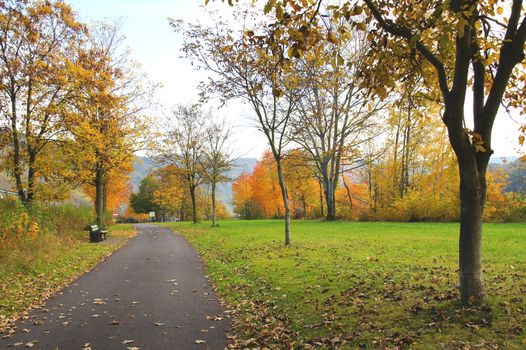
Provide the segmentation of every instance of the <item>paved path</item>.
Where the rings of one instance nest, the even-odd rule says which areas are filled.
[[[26,348],[26,344],[33,343],[32,349],[85,350],[137,349],[146,350],[224,349],[226,345],[226,334],[231,322],[225,317],[210,283],[205,277],[199,256],[181,236],[172,234],[170,230],[152,225],[137,225],[140,233],[123,248],[47,302],[44,309],[32,311],[30,318],[17,322],[17,331],[10,339],[0,339],[0,349]]]

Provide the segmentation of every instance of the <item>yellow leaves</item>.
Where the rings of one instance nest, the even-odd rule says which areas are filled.
[[[279,98],[283,96],[284,95],[283,91],[279,88],[277,87],[273,87],[272,89],[272,93],[274,97]]]
[[[475,151],[476,152],[481,153],[486,152],[486,150],[484,146],[485,142],[482,136],[482,135],[467,128],[464,129],[464,130],[470,141]]]
[[[226,45],[222,47],[218,50],[222,53],[227,53],[233,50],[233,45]]]
[[[496,11],[498,15],[502,15],[503,13],[504,12],[502,7],[500,6],[498,6]]]
[[[518,139],[518,141],[520,146],[524,146],[525,137],[524,135],[520,135]]]
[[[263,10],[264,14],[268,14],[271,11],[275,4],[275,0],[269,0],[265,5]]]
[[[275,14],[277,19],[280,20],[280,21],[285,19],[285,16],[283,8],[281,4],[279,3],[278,3],[275,8]]]

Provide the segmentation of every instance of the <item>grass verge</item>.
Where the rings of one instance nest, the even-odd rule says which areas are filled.
[[[29,260],[25,257],[26,251],[22,254],[11,255],[0,270],[0,330],[8,328],[11,323],[34,307],[39,305],[44,301],[73,280],[91,269],[99,262],[124,244],[127,239],[135,235],[135,230],[131,224],[117,224],[109,228],[108,240],[97,244],[89,243],[88,231],[74,231],[61,236],[61,242],[52,241],[47,247],[33,250],[33,256]]]
[[[278,221],[223,221],[220,227],[213,228],[206,222],[200,224],[182,223],[165,224],[188,239],[204,257],[210,275],[222,296],[238,312],[236,326],[237,337],[233,337],[232,348],[305,349],[354,349],[359,348],[388,349],[526,349],[526,226],[522,224],[484,224],[484,267],[488,297],[482,306],[461,308],[457,289],[458,223],[388,223],[324,222],[304,221],[292,223],[292,247],[283,247],[282,223]]]

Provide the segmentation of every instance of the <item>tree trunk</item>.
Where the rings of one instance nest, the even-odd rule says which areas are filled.
[[[350,188],[345,179],[345,175],[342,171],[341,176],[342,174],[342,181],[346,189],[347,196],[349,200],[350,207],[351,213],[352,214],[353,209],[353,205],[352,196]]]
[[[216,227],[217,226],[216,221],[216,192],[216,185],[214,182],[211,184],[211,188],[212,206],[212,227]]]
[[[96,171],[95,186],[96,194],[95,199],[96,219],[97,225],[100,229],[104,229],[104,192],[104,174],[103,170],[99,167]]]
[[[448,129],[449,139],[455,153],[459,167],[460,183],[460,210],[459,263],[459,280],[461,301],[464,305],[478,303],[483,299],[485,292],[482,265],[482,218],[486,192],[486,171],[490,156],[490,136],[486,137],[488,152],[476,152],[461,124],[462,118],[453,118],[457,115],[462,115],[462,104],[455,105],[451,103],[445,110],[444,117]]]
[[[323,198],[323,194],[322,185],[321,181],[317,181],[319,182],[319,195],[320,207],[320,211],[322,218],[324,215],[324,211]]]
[[[36,156],[35,152],[31,151],[30,153],[29,151],[28,167],[27,190],[25,197],[25,201],[24,203],[26,207],[30,207],[34,197],[35,187],[35,182],[36,168],[35,164],[36,160]]]
[[[459,159],[461,184],[460,182],[460,199],[461,203],[460,226],[459,249],[459,277],[461,302],[464,304],[471,304],[476,303],[483,299],[485,292],[482,265],[482,232],[483,210],[486,192],[486,183],[484,174],[480,174],[475,164],[461,164],[463,159]]]
[[[21,165],[20,142],[17,127],[17,118],[18,120],[17,110],[16,99],[12,97],[11,100],[11,133],[13,144],[13,172],[15,179],[16,187],[19,198],[25,205],[27,201],[26,194],[24,191],[22,179],[22,173],[23,171]],[[12,91],[10,96],[14,96],[14,91]]]
[[[325,198],[327,206],[327,215],[325,220],[328,221],[332,221],[336,220],[336,215],[335,194],[333,182],[328,179],[324,181],[324,190]]]
[[[278,176],[279,184],[281,189],[284,205],[285,215],[284,220],[285,218],[285,240],[284,245],[291,245],[290,232],[290,211],[289,204],[288,193],[284,179],[282,169],[281,160],[276,159]]]
[[[196,202],[196,198],[195,193],[196,187],[194,186],[190,186],[190,190],[192,206],[192,213],[193,223],[197,223],[197,217]]]

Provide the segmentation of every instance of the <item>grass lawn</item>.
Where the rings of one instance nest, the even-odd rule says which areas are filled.
[[[459,225],[454,223],[370,223],[297,221],[292,223],[292,247],[283,247],[282,223],[278,221],[223,221],[218,228],[211,228],[209,223],[170,223],[165,225],[183,234],[203,256],[207,264],[209,275],[226,301],[237,311],[235,346],[251,348],[264,345],[270,348],[325,349],[354,349],[358,348],[387,349],[526,349],[526,224],[485,224],[484,229],[484,266],[488,298],[482,306],[466,308],[460,307],[457,287],[458,235]]]
[[[40,303],[65,285],[92,268],[103,258],[110,254],[124,243],[125,239],[136,235],[133,226],[128,224],[119,224],[109,227],[108,240],[97,244],[90,244],[88,231],[79,231],[68,234],[67,241],[58,246],[53,246],[45,251],[34,251],[30,262],[26,262],[26,256],[14,256],[4,265],[0,269],[0,329],[8,326],[9,322],[31,307]]]

